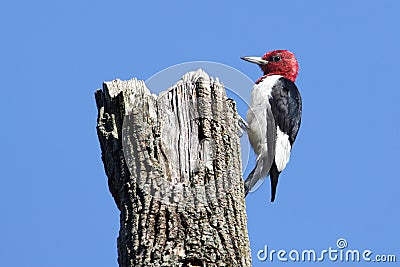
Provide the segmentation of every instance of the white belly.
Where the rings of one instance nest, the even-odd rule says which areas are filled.
[[[263,149],[267,142],[267,117],[266,110],[270,108],[269,100],[271,97],[272,88],[278,79],[283,76],[277,75],[266,76],[260,83],[255,85],[252,92],[251,97],[251,101],[247,115],[246,119],[249,126],[248,132],[249,140],[256,154],[259,155]]]

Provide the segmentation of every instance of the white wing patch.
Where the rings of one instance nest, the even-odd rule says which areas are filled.
[[[275,161],[278,171],[280,172],[284,170],[290,158],[291,146],[289,140],[289,136],[281,131],[278,125],[277,130],[277,137],[276,144],[275,157]]]

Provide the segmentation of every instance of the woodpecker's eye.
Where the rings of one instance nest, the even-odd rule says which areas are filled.
[[[277,55],[273,56],[272,56],[270,61],[275,62],[279,62],[281,60],[281,56]]]

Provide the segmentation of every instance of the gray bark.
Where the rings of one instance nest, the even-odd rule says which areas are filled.
[[[239,135],[240,129],[240,119],[233,100],[227,98],[222,84],[211,78],[201,70],[187,74],[171,88],[157,96],[151,94],[143,82],[133,79],[126,81],[117,80],[103,83],[103,90],[98,90],[95,95],[98,109],[98,121],[97,130],[102,152],[102,158],[107,176],[110,191],[120,212],[120,230],[118,240],[118,261],[120,266],[251,266],[251,263],[243,189]]]

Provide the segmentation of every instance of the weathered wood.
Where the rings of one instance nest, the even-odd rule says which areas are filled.
[[[151,94],[143,82],[135,79],[127,81],[115,80],[103,84],[103,90],[99,90],[95,93],[98,110],[98,121],[97,130],[102,152],[102,157],[111,193],[120,211],[120,231],[118,239],[118,261],[120,266],[250,266],[251,263],[243,189],[239,135],[239,119],[234,102],[226,97],[224,86],[201,70],[187,74],[171,88],[157,96]]]

